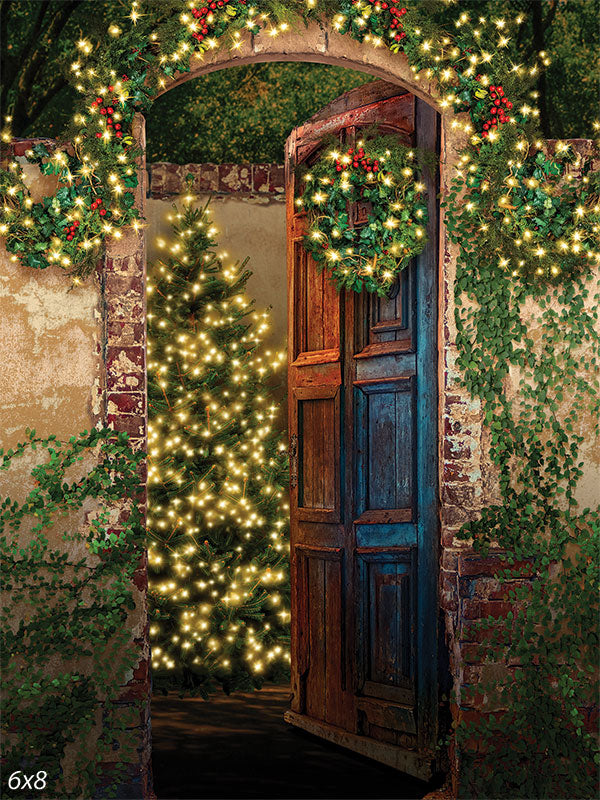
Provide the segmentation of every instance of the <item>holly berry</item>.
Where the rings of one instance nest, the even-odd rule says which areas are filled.
[[[122,138],[122,132],[120,131],[116,131],[116,135],[115,133],[116,138]]]
[[[102,134],[99,132],[98,132],[94,135],[96,135],[96,138],[101,138]]]

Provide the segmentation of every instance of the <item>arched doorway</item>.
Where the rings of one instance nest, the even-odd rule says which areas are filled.
[[[459,152],[464,136],[451,111],[446,114],[430,87],[419,82],[404,57],[393,56],[389,51],[361,46],[319,26],[313,25],[301,34],[283,34],[269,40],[264,36],[252,37],[231,54],[221,50],[200,63],[191,72],[177,78],[165,90],[203,73],[248,63],[264,61],[301,60],[344,66],[370,73],[408,91],[439,115],[440,125],[440,181],[447,184],[449,172],[456,164],[455,153]],[[452,331],[448,324],[448,289],[453,277],[452,249],[444,233],[443,218],[437,217],[435,256],[440,267],[434,279],[434,288],[440,287],[437,293],[440,336],[437,351],[429,355],[429,366],[435,375],[443,375],[442,365],[447,361]],[[123,242],[107,242],[107,255],[111,262],[124,264],[125,270],[132,279],[143,278],[145,269],[143,240],[140,236],[131,238],[124,249]],[[439,598],[435,590],[429,593],[428,612],[433,623],[429,630],[436,631],[438,614],[446,611],[447,638],[453,637],[452,608],[444,609],[443,596]],[[446,388],[442,380],[436,380],[436,391],[438,398],[435,415],[436,427],[443,432],[442,418],[445,412]],[[437,576],[438,557],[435,547],[427,551],[429,573]],[[428,681],[429,708],[437,702],[437,683]],[[144,118],[138,117],[136,135],[139,143],[144,144]],[[439,495],[443,494],[443,478],[435,467],[435,481]],[[142,179],[137,198],[138,205],[143,214],[144,195]],[[424,668],[431,674],[437,673],[437,664],[429,658]],[[435,292],[428,295],[428,302],[435,308]],[[443,448],[443,443],[439,437],[436,443],[438,454]],[[112,359],[107,363],[108,383],[110,379]],[[377,724],[373,716],[371,724],[373,729],[385,727]],[[134,345],[143,347],[143,342],[138,338]],[[142,312],[140,320],[143,326],[144,317]],[[106,321],[110,327],[109,311]],[[143,179],[143,168],[139,173]]]

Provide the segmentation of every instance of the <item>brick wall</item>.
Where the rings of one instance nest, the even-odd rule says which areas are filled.
[[[149,196],[155,199],[164,199],[184,193],[187,187],[187,176],[192,175],[192,190],[194,194],[210,194],[216,197],[236,197],[260,202],[285,201],[284,166],[275,164],[192,164],[180,165],[163,162],[147,165]]]

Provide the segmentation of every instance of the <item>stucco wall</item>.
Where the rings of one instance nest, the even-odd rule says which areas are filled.
[[[252,200],[233,197],[216,197],[211,204],[211,216],[218,231],[216,238],[222,250],[228,253],[227,261],[241,261],[249,255],[250,260],[247,266],[253,273],[248,282],[247,289],[249,296],[255,299],[258,311],[271,306],[272,328],[267,342],[277,349],[285,347],[287,324],[286,236],[285,223],[285,203],[277,201],[259,203]],[[157,199],[149,198],[147,202],[147,224],[146,235],[149,265],[161,252],[156,239],[169,240],[171,225],[166,216],[172,211],[173,198]],[[198,205],[206,203],[207,195],[200,195]]]
[[[65,436],[93,427],[99,412],[99,390],[102,325],[99,284],[93,278],[69,291],[72,281],[63,271],[56,269],[32,270],[12,261],[2,248],[0,252],[0,406],[0,446],[7,448],[22,440],[26,427],[35,428],[38,433]],[[42,177],[32,166],[26,169],[35,200],[53,190],[54,180]]]

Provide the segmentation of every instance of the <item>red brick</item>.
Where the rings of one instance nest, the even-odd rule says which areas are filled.
[[[133,576],[133,582],[136,587],[142,592],[146,592],[148,588],[148,577],[146,569],[141,570],[136,570]]]
[[[457,577],[455,572],[448,572],[442,569],[440,572],[440,604],[443,610],[448,611],[458,611],[458,606],[457,587],[456,585]]]
[[[488,556],[470,555],[462,555],[459,557],[458,568],[460,575],[477,575],[493,577],[501,571],[508,569],[518,571],[519,577],[528,577],[534,575],[534,567],[531,561],[523,561],[515,562],[511,567],[501,553],[497,552]]]
[[[252,192],[252,172],[251,165],[239,164],[221,164],[219,167],[219,182],[218,191],[221,193],[231,194],[241,192]]]
[[[482,619],[489,617],[498,618],[504,618],[508,612],[513,611],[514,607],[512,603],[501,601],[484,601],[476,599],[466,599],[462,601],[461,611],[463,619],[467,620]]]
[[[283,193],[285,190],[285,169],[283,165],[271,165],[269,187],[269,191],[272,193]]]
[[[443,505],[442,508],[442,520],[444,524],[452,526],[461,526],[472,519],[475,514],[469,509],[457,506]]]
[[[145,367],[145,354],[142,345],[131,347],[117,347],[111,346],[107,347],[106,356],[107,386],[108,391],[128,390],[133,391],[142,389],[145,381],[144,371]]]
[[[150,686],[149,679],[145,681],[131,682],[124,688],[119,696],[119,700],[125,701],[136,700],[142,700],[148,698],[150,694]]]
[[[130,414],[143,415],[145,411],[145,395],[141,392],[109,392],[107,395],[107,406],[109,414]]]
[[[255,164],[253,167],[253,191],[262,194],[269,193],[270,185],[269,187],[270,179],[270,165],[266,164]]]
[[[464,482],[469,481],[469,475],[467,470],[459,464],[445,462],[443,469],[443,478],[444,482]]]
[[[141,274],[134,273],[118,274],[112,272],[106,276],[105,289],[106,293],[121,296],[133,293],[139,296],[143,296],[144,292],[143,280]]]
[[[143,344],[145,333],[145,324],[142,322],[136,322],[125,320],[110,320],[107,325],[107,344],[110,346],[116,346],[125,347]]]
[[[442,501],[451,505],[460,506],[464,506],[471,508],[476,507],[475,491],[475,487],[471,484],[460,483],[456,484],[448,483],[444,483],[442,490]]]
[[[186,171],[194,175],[192,187],[194,192],[214,192],[218,191],[219,185],[219,174],[218,165],[208,164],[194,165],[190,164],[186,166]]]
[[[131,436],[142,437],[145,432],[145,420],[144,416],[134,415],[108,414],[107,419],[108,426],[118,432],[127,432]]]
[[[458,565],[458,553],[447,549],[443,549],[441,557],[441,568],[448,571],[452,571],[456,572]]]
[[[480,644],[472,643],[460,644],[461,659],[466,664],[479,664],[484,660],[485,654],[482,650]]]
[[[149,659],[143,659],[139,664],[133,671],[133,681],[144,681],[148,678],[149,672]]]
[[[446,437],[444,441],[444,446],[443,450],[444,458],[453,461],[461,460],[463,461],[471,459],[473,453],[470,447],[465,442],[457,441],[452,437]]]

